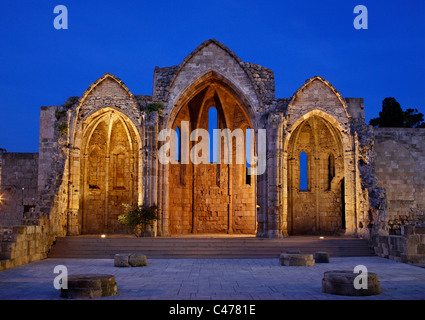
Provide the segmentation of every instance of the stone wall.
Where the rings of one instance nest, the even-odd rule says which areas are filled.
[[[36,209],[37,213],[47,216],[52,222],[50,232],[55,235],[62,236],[66,235],[67,223],[67,212],[69,183],[68,182],[68,162],[65,160],[69,153],[68,142],[69,123],[67,115],[59,107],[53,106],[41,107],[40,114],[39,162],[37,184],[38,182],[38,200]]]
[[[0,228],[0,271],[28,263],[46,258],[54,239],[49,231],[49,223],[45,216],[44,218],[37,218],[36,225],[4,226]]]
[[[378,256],[386,258],[400,262],[418,265],[425,266],[425,224],[419,225],[406,225],[401,227],[401,235],[391,235],[385,236],[379,235],[373,236],[372,241],[375,252]]]
[[[361,131],[359,129],[364,123],[363,100],[359,98],[343,98],[339,92],[326,80],[319,76],[310,78],[296,91],[288,105],[286,119],[281,130],[283,136],[281,161],[283,167],[280,180],[283,187],[283,196],[281,208],[283,225],[287,223],[287,232],[292,233],[292,224],[299,216],[299,202],[309,201],[311,205],[306,207],[309,212],[308,216],[315,219],[315,223],[305,216],[304,221],[310,224],[309,229],[316,233],[320,232],[320,220],[327,221],[328,231],[340,229],[347,235],[362,235],[367,237],[371,230],[363,226],[369,226],[369,211],[371,200],[374,194],[368,191],[373,189],[373,178],[366,182],[364,178],[366,171],[373,177],[372,162],[363,163],[370,170],[360,170],[359,158],[367,156],[367,146],[362,143]],[[299,194],[299,184],[297,180],[299,176],[299,155],[303,146],[307,152],[315,149],[314,154],[310,152],[309,159],[315,159],[309,162],[312,190],[305,193]],[[336,163],[334,180],[330,193],[324,189],[328,168],[327,161],[329,153],[333,153]],[[325,123],[330,132],[326,134],[316,129],[314,134],[310,133],[303,129],[310,118],[317,119]],[[336,221],[344,221],[345,225]],[[327,218],[333,216],[333,221]]]
[[[260,85],[260,80],[261,76],[267,80],[263,83],[269,83],[273,79],[270,73],[263,67],[259,67],[255,74],[259,77],[254,81],[252,71],[252,65],[247,66],[231,50],[221,43],[215,40],[207,40],[186,57],[176,70],[172,70],[174,74],[172,81],[165,81],[169,87],[163,87],[167,92],[167,98],[165,103],[164,116],[170,115],[177,104],[184,102],[194,91],[187,89],[196,88],[204,82],[212,78],[211,73],[219,80],[223,82],[231,88],[238,96],[250,115],[254,127],[256,127],[256,114],[263,112],[264,104],[259,98],[261,93],[255,90],[262,87],[262,97],[268,97],[270,92],[274,90],[270,85]],[[157,81],[155,83],[157,87],[161,83]],[[154,86],[154,93],[158,91]],[[171,79],[170,75],[167,79]]]
[[[164,190],[170,194],[161,200],[169,206],[169,230],[170,234],[199,233],[237,233],[254,234],[256,230],[256,206],[255,179],[253,175],[251,183],[246,183],[245,156],[244,147],[245,137],[242,141],[233,137],[230,142],[224,138],[220,141],[221,158],[215,163],[205,163],[208,158],[209,151],[204,149],[196,155],[203,158],[203,163],[194,163],[192,158],[177,164],[170,164],[166,169],[168,190]],[[234,133],[236,129],[242,136],[246,134],[246,129],[253,127],[252,120],[246,115],[246,108],[236,94],[220,78],[215,78],[212,72],[210,78],[206,78],[189,92],[184,93],[190,98],[180,106],[176,106],[173,110],[179,110],[173,118],[169,119],[169,126],[174,130],[177,126],[181,131],[184,125],[183,120],[188,126],[189,133],[196,129],[209,130],[209,110],[214,107],[217,112],[217,123],[212,124],[217,129],[228,130]],[[211,44],[209,48],[199,52],[200,57],[192,56],[193,60],[204,58],[206,65],[217,63],[211,60],[211,54],[207,54],[210,50],[219,52],[223,56],[223,49]],[[225,140],[231,144],[232,159],[227,158],[224,153]],[[189,61],[185,59],[187,63],[181,72],[180,77],[184,74],[193,76]],[[236,148],[242,150],[242,163],[236,164]],[[204,141],[190,142],[189,151]],[[228,52],[223,59],[233,59]],[[238,69],[238,76],[243,76],[243,69]],[[236,69],[237,61],[232,61]],[[182,150],[182,157],[187,156]]]
[[[56,236],[75,235],[90,231],[84,228],[90,221],[92,226],[113,225],[120,210],[120,202],[127,201],[158,205],[159,215],[157,234],[162,236],[193,231],[255,233],[259,236],[276,237],[296,233],[290,223],[301,219],[301,234],[322,232],[335,233],[344,229],[347,235],[363,235],[382,217],[381,194],[375,183],[374,164],[370,152],[373,141],[364,122],[363,100],[359,98],[345,98],[327,81],[320,77],[312,77],[289,98],[276,98],[274,72],[266,67],[242,61],[234,52],[216,40],[208,40],[200,45],[177,66],[155,69],[152,95],[135,95],[114,75],[106,73],[95,82],[79,97],[72,97],[63,106],[42,107],[40,114],[40,141],[38,169],[38,199],[36,211],[49,217],[51,224],[49,233]],[[213,106],[217,109],[219,116],[218,128],[231,130],[251,128],[259,137],[259,129],[267,129],[267,166],[265,174],[254,177],[247,183],[245,164],[161,165],[158,159],[158,134],[163,129],[173,129],[188,120],[191,129],[208,129],[207,110]],[[296,162],[302,149],[309,152],[311,174],[310,181],[311,189],[306,193],[299,193],[299,166]],[[149,113],[147,107],[152,102],[161,102],[163,109]],[[115,234],[122,231],[116,226],[111,229],[94,229],[89,232],[109,231]],[[408,189],[403,195],[410,201],[411,193]],[[332,160],[334,165],[331,171],[328,163]],[[104,218],[112,212],[111,218]]]
[[[38,199],[37,190],[38,164],[38,153],[2,153],[0,156],[0,193],[1,197],[0,202],[0,225],[13,225],[20,224],[25,212],[31,212],[35,210],[36,203]]]
[[[343,207],[344,202],[342,189],[344,188],[344,162],[340,140],[332,134],[324,120],[318,117],[311,117],[301,125],[291,140],[288,149],[288,191],[290,212],[288,212],[288,222],[291,234],[336,234],[345,228],[345,211]],[[305,153],[307,160],[307,168],[300,168],[300,153]],[[300,174],[304,175],[308,183],[303,187],[300,182]]]
[[[110,74],[106,73],[85,91],[81,97],[56,109],[55,113],[64,115],[48,120],[49,110],[42,110],[42,118],[46,118],[49,128],[53,128],[54,142],[42,155],[53,159],[63,167],[54,171],[43,170],[40,181],[51,175],[50,180],[56,182],[54,190],[43,184],[41,189],[46,193],[46,212],[56,222],[58,235],[79,235],[85,227],[85,232],[123,232],[122,227],[117,221],[117,216],[124,212],[123,202],[142,203],[144,190],[142,176],[143,154],[142,150],[143,128],[141,124],[143,116],[139,102],[144,105],[149,101],[149,96],[134,96],[121,80]],[[69,128],[65,134],[57,133],[62,124]],[[40,140],[45,141],[40,132]],[[55,201],[48,204],[48,199]]]
[[[422,166],[425,162],[425,129],[399,128],[374,128],[375,144],[375,166],[378,179],[378,184],[385,189],[388,206],[388,225],[390,234],[400,234],[400,227],[411,222],[425,218],[425,171]]]
[[[46,258],[48,251],[54,240],[49,221],[46,215],[40,214],[39,207],[38,179],[39,167],[39,154],[31,153],[2,153],[0,157],[1,166],[0,181],[1,190],[0,211],[0,270],[3,270],[31,262]]]

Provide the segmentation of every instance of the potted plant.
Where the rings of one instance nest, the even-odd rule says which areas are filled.
[[[131,229],[134,234],[138,237],[144,237],[155,236],[154,223],[158,217],[157,206],[155,205],[150,206],[134,204],[130,204],[124,203],[123,205],[125,208],[125,213],[119,216],[118,217],[118,221],[123,224],[127,227]]]

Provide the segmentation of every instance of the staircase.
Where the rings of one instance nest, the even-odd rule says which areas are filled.
[[[327,251],[331,257],[354,256],[373,256],[374,253],[367,240],[355,238],[333,237],[326,237],[322,239],[315,237],[294,236],[282,239],[266,239],[251,237],[204,237],[200,236],[143,238],[116,236],[102,238],[98,236],[75,236],[57,238],[49,253],[47,258],[113,258],[116,253],[142,253],[151,258],[277,258],[282,253],[292,250],[298,250],[302,253],[313,253],[317,251]]]

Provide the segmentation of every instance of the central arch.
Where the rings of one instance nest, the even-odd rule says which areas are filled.
[[[168,187],[166,199],[168,203],[168,230],[170,234],[230,234],[234,233],[255,235],[257,226],[256,207],[256,181],[255,177],[246,178],[247,166],[245,154],[246,144],[246,133],[248,128],[255,128],[255,124],[252,120],[242,97],[225,79],[214,72],[209,72],[195,82],[184,91],[171,111],[166,128],[180,131],[179,138],[184,135],[183,126],[187,126],[189,133],[197,129],[208,130],[216,127],[221,132],[227,131],[231,135],[228,141],[223,135],[217,139],[218,145],[211,148],[206,143],[207,148],[201,150],[197,155],[203,157],[211,150],[221,149],[217,158],[210,159],[209,154],[204,158],[208,161],[201,163],[195,163],[188,157],[189,162],[179,161],[173,164],[166,165],[165,174]],[[188,151],[192,150],[202,142],[200,137],[197,141],[189,141]],[[230,147],[231,157],[225,152],[226,141]],[[211,114],[216,114],[216,118],[212,121]],[[239,154],[242,149],[242,162]],[[183,159],[185,155],[181,154],[179,159]],[[180,146],[180,151],[185,149]]]

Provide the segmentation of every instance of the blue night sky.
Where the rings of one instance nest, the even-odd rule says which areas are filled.
[[[38,152],[39,112],[41,106],[62,104],[71,96],[79,96],[105,72],[112,73],[123,81],[134,94],[152,94],[153,68],[177,65],[203,41],[214,38],[226,45],[244,61],[259,64],[272,69],[275,73],[276,97],[290,97],[310,77],[320,75],[332,83],[344,97],[364,97],[366,120],[378,116],[384,97],[396,97],[403,109],[416,108],[425,114],[425,2],[421,0],[387,1],[376,0],[356,1],[282,1],[219,0],[211,1],[69,1],[56,0],[28,1],[2,0],[0,15],[1,46],[0,51],[0,106],[1,110],[0,147],[12,152]],[[353,27],[354,7],[360,4],[368,8],[368,30],[357,30]],[[65,5],[68,10],[68,30],[56,30],[53,26],[54,15],[53,10],[56,5]]]

